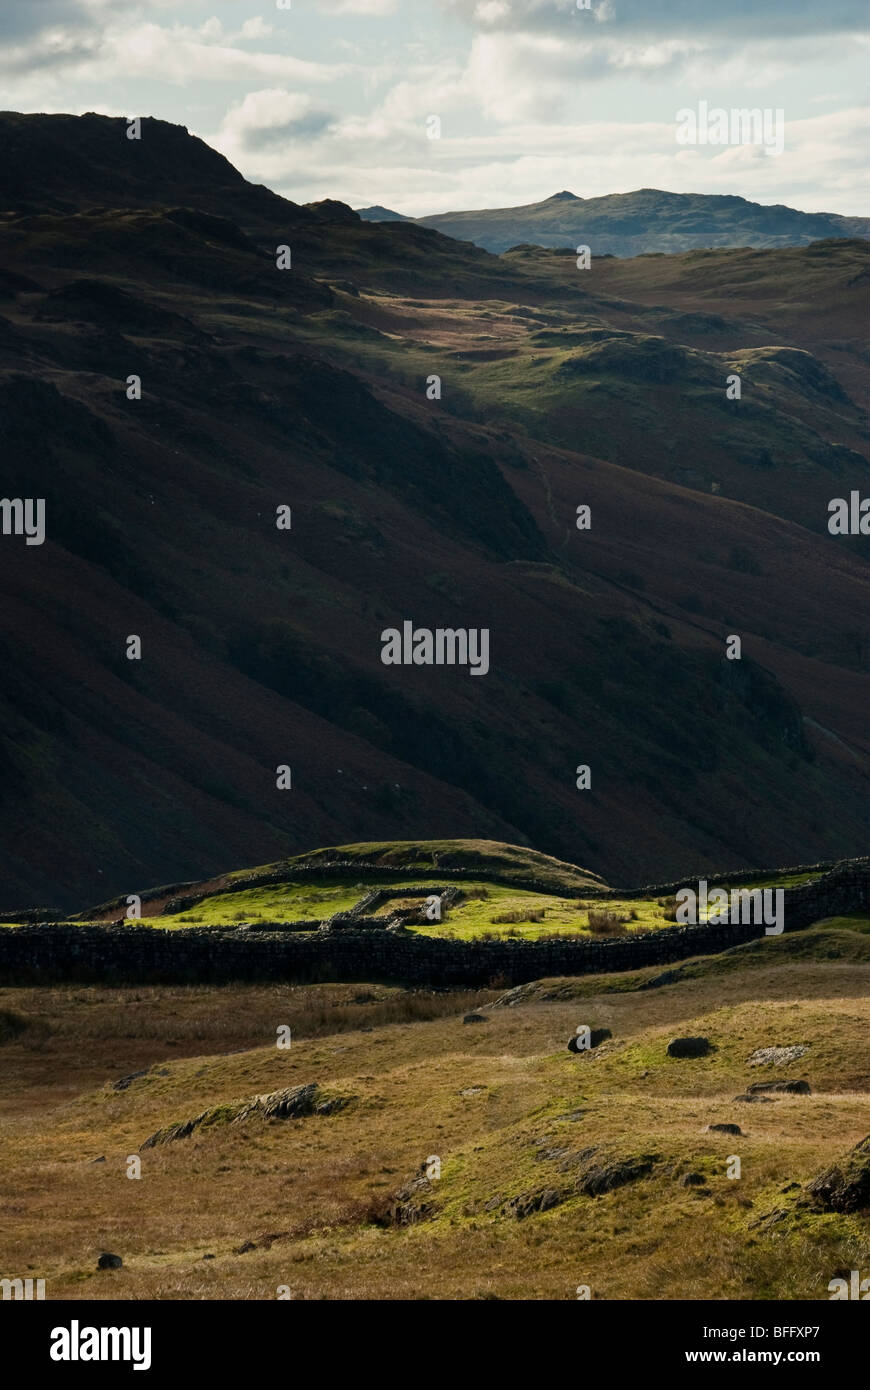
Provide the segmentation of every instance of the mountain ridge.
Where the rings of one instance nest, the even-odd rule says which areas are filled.
[[[626,193],[583,198],[565,189],[537,202],[509,207],[449,212],[412,219],[419,225],[435,229],[498,254],[524,242],[553,248],[588,243],[595,254],[624,256],[678,252],[717,246],[750,246],[767,248],[802,245],[833,236],[870,238],[870,219],[825,213],[805,213],[782,204],[763,205],[736,195],[673,193],[659,189],[643,188]],[[378,214],[388,213],[390,219],[404,217],[386,208],[356,209],[363,220],[378,220]]]
[[[18,118],[31,149],[26,192],[8,196],[0,227],[0,430],[7,495],[46,499],[46,545],[0,536],[0,810],[0,873],[12,904],[96,902],[140,884],[201,879],[232,864],[273,862],[313,844],[465,837],[531,845],[615,882],[647,882],[699,868],[819,861],[863,852],[870,805],[870,745],[866,733],[870,580],[861,540],[828,536],[826,501],[870,480],[866,346],[870,243],[842,240],[782,251],[722,251],[626,261],[599,259],[585,278],[567,256],[538,251],[502,258],[415,224],[368,225],[331,200],[304,209],[232,175],[178,127],[143,123],[152,161],[174,148],[176,165],[153,171],[114,118]],[[424,627],[491,631],[491,672],[481,681],[456,668],[384,666],[380,634],[409,620]],[[111,177],[118,206],[97,200],[81,161]],[[741,404],[725,401],[725,377],[737,369],[745,382]],[[743,634],[743,660],[723,658],[726,635]],[[128,634],[142,637],[142,661],[127,661]],[[292,246],[292,270],[277,270],[276,247]],[[592,529],[577,530],[577,504],[591,506]],[[292,508],[292,530],[276,529],[278,506]],[[579,791],[576,768],[592,767],[592,788]],[[140,401],[126,395],[131,372],[143,383]],[[276,769],[292,768],[292,786],[277,788]],[[0,187],[9,150],[0,139]]]

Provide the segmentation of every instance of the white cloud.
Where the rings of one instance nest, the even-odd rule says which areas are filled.
[[[866,117],[855,111],[867,87],[857,73],[870,39],[854,32],[845,45],[841,34],[860,12],[856,0],[738,0],[729,8],[707,0],[594,0],[591,11],[577,11],[576,0],[303,0],[274,25],[274,6],[236,6],[208,0],[0,0],[0,61],[4,104],[27,110],[108,110],[128,96],[144,112],[181,121],[218,147],[249,176],[301,200],[333,195],[355,204],[378,202],[415,214],[534,201],[566,186],[585,196],[652,185],[678,191],[727,192],[819,210],[870,214]],[[760,157],[752,148],[681,148],[675,144],[671,114],[701,97],[715,105],[786,107],[786,150],[780,158]],[[427,140],[424,122],[431,113],[442,118],[442,140]],[[341,24],[336,18],[388,16],[388,24]]]
[[[318,84],[333,81],[348,71],[347,65],[317,63],[282,53],[235,48],[232,36],[225,36],[217,18],[196,29],[181,25],[166,27],[150,22],[134,24],[114,22],[99,34],[83,40],[70,31],[46,31],[26,46],[12,47],[0,53],[0,71],[37,71],[45,67],[65,67],[67,79],[97,83],[123,75],[125,80],[141,79],[187,85],[194,74],[197,83],[221,82],[226,83],[265,79]]]
[[[345,70],[342,66],[317,63],[281,53],[245,51],[224,43],[202,42],[198,33],[182,26],[166,28],[153,24],[145,24],[130,30],[119,27],[107,34],[101,58],[104,62],[120,64],[123,71],[132,77],[148,77],[175,82],[188,82],[193,71],[198,81],[229,82],[265,78],[287,81],[320,83],[334,80]]]
[[[317,8],[324,13],[334,15],[355,15],[377,17],[381,17],[393,14],[397,10],[398,0],[317,0]]]
[[[251,152],[273,149],[286,141],[298,142],[318,135],[327,128],[333,119],[330,113],[317,107],[309,95],[280,89],[265,89],[249,93],[241,102],[233,105],[227,113],[220,132],[214,143],[228,157],[244,156]]]
[[[506,0],[479,0],[475,7],[473,18],[477,23],[492,24],[508,19],[510,15],[510,6]]]
[[[605,121],[554,126],[536,121],[521,122],[493,132],[428,142],[420,126],[395,124],[376,115],[335,121],[314,139],[262,147],[238,160],[246,176],[265,182],[298,202],[332,195],[355,206],[379,203],[414,216],[460,209],[519,205],[539,200],[565,187],[586,198],[648,186],[683,192],[738,194],[765,204],[783,202],[809,210],[870,216],[870,173],[855,178],[856,164],[870,170],[870,109],[860,108],[788,123],[784,154],[773,159],[754,147],[685,147],[676,145],[674,122]]]
[[[239,32],[239,37],[243,39],[250,39],[265,38],[271,35],[274,31],[274,27],[266,23],[262,17],[254,17],[246,20],[243,24]]]
[[[674,36],[697,42],[708,36],[724,37],[734,46],[765,36],[782,39],[801,34],[828,34],[866,31],[866,0],[788,0],[732,0],[726,5],[713,0],[669,0],[665,3],[655,3],[651,0],[593,0],[590,10],[578,9],[576,0],[495,0],[439,0],[443,8],[473,26],[496,26],[506,31],[543,32],[590,37],[597,21],[602,33],[639,38]]]

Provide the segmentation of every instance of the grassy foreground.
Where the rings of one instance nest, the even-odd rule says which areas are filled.
[[[358,986],[109,989],[78,987],[0,990],[0,1163],[7,1220],[0,1242],[2,1268],[47,1279],[47,1298],[275,1298],[285,1288],[293,1298],[574,1298],[581,1283],[604,1299],[822,1298],[837,1271],[868,1267],[870,1243],[866,1214],[832,1215],[797,1205],[803,1185],[870,1132],[870,921],[851,917],[679,966],[666,984],[646,989],[657,973],[544,981],[511,992],[501,1004],[492,992],[452,994]],[[161,1127],[291,1085],[313,1082],[347,1102],[341,1110],[294,1119],[214,1123],[187,1138],[141,1151],[144,1139]],[[773,1077],[807,1078],[813,1091],[749,1105],[733,1100],[752,1082]],[[632,1174],[621,1186],[598,1197],[579,1190],[575,1180],[589,1162]],[[613,1038],[589,1055],[571,1056],[565,1043],[580,1023],[610,1028]],[[715,1048],[706,1058],[676,1060],[666,1055],[669,1037],[707,1035]],[[800,1059],[775,1067],[748,1064],[757,1048],[804,1046]],[[434,1156],[441,1160],[441,1179],[414,1188],[407,1185]],[[102,1249],[122,1255],[123,1270],[96,1272]],[[741,1136],[705,1132],[708,1123],[739,1123]],[[275,1046],[280,1026],[293,1029],[290,1050]],[[127,1177],[129,1158],[141,1152],[141,1179]],[[468,1009],[482,1010],[487,1022],[463,1024]],[[397,1203],[418,1220],[394,1224]],[[736,1156],[741,1177],[726,1176]],[[140,1071],[122,1090],[114,1082]]]

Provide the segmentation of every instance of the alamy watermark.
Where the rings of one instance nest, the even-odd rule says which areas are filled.
[[[42,545],[45,539],[45,499],[2,498],[0,502],[0,529],[3,535],[25,536],[27,546]]]
[[[682,107],[676,114],[676,142],[683,145],[705,145],[726,146],[754,145],[762,147],[768,156],[777,156],[783,154],[785,143],[784,108],[710,108],[707,101],[699,100],[697,110]]]
[[[132,1362],[134,1371],[147,1370],[151,1368],[151,1328],[81,1326],[78,1320],[73,1319],[68,1327],[58,1326],[51,1330],[50,1358],[54,1361],[119,1361]]]
[[[682,888],[676,894],[676,923],[683,925],[736,923],[764,925],[766,935],[778,935],[784,931],[784,889],[766,889],[715,888],[709,891],[706,880],[699,880],[697,893],[694,888]]]
[[[862,498],[859,490],[851,490],[848,499],[839,497],[831,500],[828,505],[828,532],[833,535],[870,535],[870,497]]]
[[[6,1278],[0,1279],[0,1297],[4,1301],[10,1300],[19,1301],[43,1301],[45,1297],[45,1279],[25,1278]]]
[[[381,632],[381,660],[384,665],[455,665],[468,666],[471,675],[483,676],[489,671],[489,629],[415,628],[413,622],[405,620],[401,628],[388,628]]]
[[[849,1280],[843,1277],[836,1277],[831,1280],[828,1285],[831,1301],[838,1300],[856,1300],[865,1301],[870,1300],[870,1278],[861,1279],[861,1273],[857,1270],[851,1270]]]

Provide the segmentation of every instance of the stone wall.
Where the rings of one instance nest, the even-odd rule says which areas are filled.
[[[801,865],[770,870],[757,869],[687,875],[673,882],[623,889],[592,885],[572,891],[558,886],[554,880],[510,876],[492,868],[450,868],[434,865],[430,871],[419,866],[378,866],[352,861],[328,863],[300,864],[280,868],[268,874],[251,873],[240,876],[222,887],[184,893],[185,889],[197,890],[197,881],[187,881],[138,891],[142,904],[161,898],[167,899],[161,916],[186,911],[208,898],[237,893],[252,886],[261,887],[296,880],[306,881],[312,877],[353,881],[361,886],[367,881],[396,882],[423,875],[433,878],[490,882],[520,890],[552,894],[583,900],[625,899],[666,896],[702,877],[711,886],[726,884],[735,886],[777,875],[815,871],[821,874],[834,868],[838,861],[824,861],[814,865]],[[0,924],[36,921],[43,922],[59,920],[60,910],[33,907],[0,912]],[[70,920],[86,921],[116,910],[123,915],[127,906],[127,895],[120,895],[73,915]]]
[[[80,924],[30,924],[0,930],[0,980],[3,984],[66,980],[122,982],[223,982],[265,980],[377,980],[436,985],[516,984],[543,977],[629,970],[717,952],[764,935],[764,927],[751,923],[722,923],[675,927],[605,939],[578,938],[543,941],[447,941],[408,932],[344,930],[338,932],[197,928],[169,930],[132,922],[107,926]],[[846,861],[817,879],[784,891],[786,931],[798,930],[824,917],[870,908],[870,860]]]

